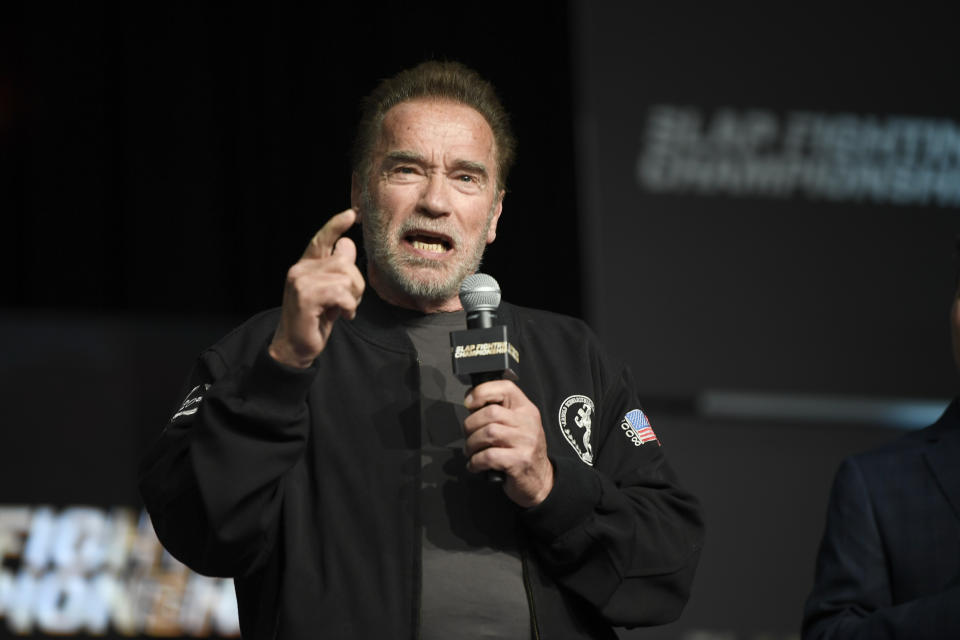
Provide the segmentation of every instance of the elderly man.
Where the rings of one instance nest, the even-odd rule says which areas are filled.
[[[458,293],[461,282],[478,268],[484,249],[496,236],[514,144],[506,115],[488,82],[460,64],[428,62],[383,81],[366,100],[355,146],[351,208],[332,217],[312,239],[301,259],[289,270],[281,308],[257,315],[201,355],[186,387],[187,397],[141,465],[141,491],[159,536],[169,551],[199,572],[235,577],[242,632],[246,638],[616,638],[611,627],[659,624],[677,618],[686,600],[703,540],[698,502],[679,487],[637,399],[629,372],[609,363],[588,328],[577,320],[503,303],[497,316],[519,349],[518,382],[502,379],[466,387],[451,370],[449,333],[466,327]],[[357,221],[363,226],[366,280],[357,265],[357,246],[343,234]],[[490,470],[504,474],[502,485],[486,481]]]

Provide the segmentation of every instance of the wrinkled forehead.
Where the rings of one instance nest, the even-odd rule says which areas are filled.
[[[488,122],[481,113],[469,105],[449,99],[419,98],[401,102],[389,109],[382,117],[374,147],[379,152],[386,148],[417,143],[439,146],[444,145],[466,147],[473,147],[473,151],[495,159],[497,152],[495,136]]]

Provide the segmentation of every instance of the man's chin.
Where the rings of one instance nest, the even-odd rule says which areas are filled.
[[[389,273],[393,285],[410,297],[417,299],[434,302],[445,301],[450,298],[458,295],[460,280],[455,273],[451,274],[448,270],[439,265],[406,265],[401,269],[392,269]]]
[[[459,261],[432,260],[421,256],[394,256],[381,256],[374,260],[372,265],[381,276],[383,285],[409,299],[430,304],[444,304],[458,297],[460,284],[465,277],[476,270],[477,264],[471,269]]]
[[[459,294],[459,282],[454,282],[449,278],[439,278],[431,279],[419,278],[415,279],[409,278],[402,278],[398,283],[405,292],[412,297],[435,302],[444,301]]]

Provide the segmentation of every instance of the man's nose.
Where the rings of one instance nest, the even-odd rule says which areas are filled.
[[[422,213],[435,217],[448,215],[451,213],[450,196],[450,186],[445,176],[437,173],[429,173],[420,195],[419,208]]]

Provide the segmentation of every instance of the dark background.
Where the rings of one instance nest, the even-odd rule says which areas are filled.
[[[430,57],[460,59],[493,80],[512,116],[520,146],[497,236],[484,264],[513,302],[583,316],[633,369],[653,423],[682,479],[704,502],[709,536],[690,604],[680,621],[662,628],[622,632],[621,637],[696,640],[784,640],[797,637],[833,471],[843,456],[894,438],[899,432],[868,421],[709,415],[697,401],[714,390],[943,402],[956,387],[946,328],[954,281],[953,243],[960,226],[956,210],[646,194],[632,180],[646,108],[653,103],[960,118],[953,21],[924,7],[811,10],[749,6],[591,4],[583,2],[361,4],[332,8],[303,2],[251,8],[185,3],[5,3],[0,10],[0,380],[2,386],[0,504],[139,506],[134,483],[137,458],[182,398],[180,386],[197,351],[252,313],[279,303],[284,273],[328,216],[349,206],[349,147],[360,98],[381,78]]]
[[[512,117],[521,144],[504,209],[502,236],[488,254],[487,270],[504,281],[505,294],[526,304],[580,313],[567,12],[562,3],[499,3],[478,9],[426,2],[394,6],[359,3],[331,8],[316,3],[228,8],[198,3],[136,5],[92,3],[49,5],[30,3],[5,5],[0,123],[3,147],[3,208],[9,212],[2,250],[4,303],[16,307],[246,315],[279,302],[285,272],[327,217],[349,206],[349,148],[361,98],[381,79],[427,58],[454,58],[474,67],[495,83]]]
[[[638,185],[633,168],[644,141],[647,110],[657,104],[691,106],[706,114],[722,109],[760,109],[782,117],[797,110],[883,119],[890,115],[955,121],[960,113],[960,91],[952,80],[959,57],[946,14],[919,9],[860,7],[840,3],[828,10],[793,10],[736,3],[699,8],[686,19],[677,8],[581,3],[577,12],[581,47],[577,59],[582,146],[594,155],[578,166],[585,227],[596,261],[584,263],[590,273],[587,312],[604,340],[622,345],[647,393],[690,395],[717,388],[773,392],[876,396],[949,397],[957,385],[949,352],[947,312],[952,300],[957,265],[954,244],[960,229],[959,209],[795,197],[787,199],[647,192]],[[630,340],[630,336],[656,336],[647,340]]]

